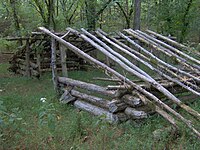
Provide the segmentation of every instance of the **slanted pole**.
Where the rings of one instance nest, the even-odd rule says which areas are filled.
[[[166,110],[175,116],[180,120],[198,136],[199,139],[200,137],[200,133],[194,127],[194,126],[190,120],[186,119],[180,114],[178,113],[160,100],[155,96],[144,89],[130,80],[114,70],[101,62],[95,59],[89,55],[85,53],[73,45],[57,36],[51,32],[47,29],[43,27],[39,27],[40,30],[45,33],[54,38],[67,47],[72,51],[87,61],[88,61],[92,64],[94,64],[105,70],[106,70],[125,82],[133,87],[138,91],[156,103],[151,103],[156,106],[160,106],[161,108]],[[200,116],[197,112],[196,116],[194,113],[194,117],[195,116],[199,119]],[[167,119],[171,124],[172,122],[168,120],[170,118],[168,117],[164,118]],[[159,114],[161,114],[160,111],[156,110]],[[195,112],[194,109],[193,112]],[[190,111],[189,113],[191,113]]]

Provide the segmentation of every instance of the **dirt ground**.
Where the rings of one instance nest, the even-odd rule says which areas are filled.
[[[8,63],[11,58],[13,54],[11,53],[0,53],[0,64],[3,63]]]

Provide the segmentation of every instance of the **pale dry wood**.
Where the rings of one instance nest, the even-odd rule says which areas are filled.
[[[66,62],[66,56],[67,58],[65,48],[62,44],[59,44],[60,54],[60,59],[62,70],[62,74],[64,77],[68,77],[67,67]]]
[[[107,48],[105,49],[87,37],[82,34],[78,34],[81,37],[99,50],[106,55],[111,59],[117,63],[124,69],[130,73],[136,76],[142,80],[149,83],[150,84],[167,97],[182,108],[186,111],[200,120],[200,115],[199,113],[183,103],[176,97],[165,88],[153,79],[152,77],[145,73],[143,73],[144,71],[137,67],[129,61],[130,65],[131,63],[133,67],[131,68],[122,61],[124,61],[128,62],[126,58],[122,57],[121,55],[110,48],[102,42],[88,32],[86,30],[82,29],[83,33],[98,42],[103,46]],[[74,32],[72,29],[71,32]],[[77,31],[75,32],[77,35]],[[133,69],[137,69],[137,71],[135,70]],[[116,57],[117,55],[118,57],[118,58]]]
[[[141,31],[137,30],[137,32],[143,34],[143,35],[148,37],[150,39],[158,43],[167,48],[168,48],[173,51],[177,53],[178,54],[179,54],[184,57],[188,60],[198,64],[199,65],[200,65],[200,61],[196,59],[181,51],[176,48],[174,48],[174,47],[167,44],[166,43],[152,37],[145,33]]]
[[[31,76],[30,71],[30,49],[29,45],[30,47],[29,40],[28,38],[26,41],[26,49],[25,56],[26,70],[26,76],[29,77]]]
[[[138,107],[142,105],[143,105],[141,99],[135,96],[126,94],[126,95],[123,96],[122,99],[124,102],[132,107]]]
[[[115,97],[115,91],[109,91],[105,89],[107,88],[103,87],[93,84],[80,81],[71,79],[70,78],[62,77],[58,77],[58,82],[61,83],[62,83],[68,86],[73,86],[81,88],[86,90],[91,91],[102,94],[107,96],[114,97]]]
[[[125,28],[124,32],[125,31],[129,34],[133,36],[139,40],[140,40],[150,46],[156,50],[161,52],[173,59],[174,59],[178,62],[192,71],[196,72],[196,68],[193,68],[195,67],[187,63],[187,61],[179,56],[177,54],[173,53],[167,49],[162,46],[161,46],[155,42],[149,39],[142,35],[137,33],[138,32],[131,30],[133,29],[131,29],[126,30]]]
[[[124,81],[132,86],[137,90],[144,94],[145,95],[149,98],[151,99],[158,105],[165,109],[171,113],[184,123],[186,124],[188,128],[189,128],[199,137],[200,137],[200,133],[194,128],[192,123],[190,120],[186,119],[178,113],[172,109],[167,105],[165,104],[152,94],[147,91],[131,81],[127,78],[122,75],[106,65],[90,56],[79,49],[78,48],[55,35],[45,28],[43,27],[39,27],[39,29],[50,36],[54,38],[58,41],[63,44],[80,57],[86,60],[92,64],[95,64],[103,69],[104,69],[118,77],[120,79]],[[169,122],[171,123],[170,120]]]
[[[198,65],[200,65],[200,61],[186,54],[171,46],[159,40],[158,40],[143,32],[138,30],[135,31],[141,36],[143,36],[159,45],[160,46],[164,48],[167,48],[168,52],[172,54],[176,57],[184,61],[185,62],[187,62],[187,64],[192,66],[192,67],[196,68],[194,71],[199,74],[200,72],[199,73],[200,68]],[[199,69],[199,70],[195,70],[197,69]],[[196,62],[196,66],[195,64]],[[191,61],[193,62],[190,62]]]
[[[132,118],[133,119],[142,119],[147,118],[147,113],[146,113],[143,111],[139,111],[134,108],[128,107],[125,109],[125,114],[126,114]]]
[[[78,108],[79,109],[84,110],[93,114],[97,116],[100,116],[100,118],[108,121],[112,123],[118,123],[122,121],[127,120],[128,118],[127,116],[123,114],[118,114],[120,115],[111,113],[110,112],[104,109],[88,103],[80,100],[78,100],[74,102],[74,106]]]
[[[56,42],[54,38],[52,36],[51,41],[51,64],[52,74],[52,78],[54,86],[55,91],[58,92],[58,83],[57,78],[58,78],[57,74],[56,59]]]

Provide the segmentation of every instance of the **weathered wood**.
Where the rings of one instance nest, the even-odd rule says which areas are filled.
[[[181,64],[186,67],[190,69],[192,69],[190,70],[196,72],[196,69],[193,67],[197,67],[192,65],[193,64],[188,64],[188,62],[184,59],[178,55],[170,51],[169,49],[165,48],[162,46],[153,41],[142,35],[137,33],[138,32],[131,30],[133,29],[129,29],[127,30],[123,30],[125,31],[129,34],[140,40],[154,49],[159,51],[163,53],[173,59],[174,59]]]
[[[30,77],[31,73],[30,75],[30,49],[29,45],[30,47],[29,43],[29,39],[27,39],[26,42],[26,49],[25,56],[26,70],[26,76],[29,77]]]
[[[103,87],[93,84],[80,81],[71,79],[70,78],[62,77],[58,77],[58,82],[63,83],[63,84],[77,87],[90,91],[96,92],[107,96],[115,97],[115,92],[106,90],[106,89],[107,88]]]
[[[34,68],[32,69],[37,69],[38,67],[39,66],[31,61],[28,63],[30,63],[30,67]]]
[[[124,103],[124,102],[120,100],[114,100],[116,99],[112,100],[112,101],[108,103],[109,111],[113,113],[118,112],[124,110],[128,107],[128,105]]]
[[[84,31],[82,32],[91,38],[98,42],[106,48],[107,49],[105,49],[97,44],[93,41],[82,34],[80,34],[78,35],[84,39],[84,40],[88,42],[95,47],[100,51],[106,55],[111,59],[117,63],[124,69],[133,75],[134,75],[141,79],[145,82],[147,82],[150,84],[167,97],[186,111],[200,120],[200,115],[199,113],[183,103],[176,97],[165,88],[157,82],[150,76],[142,70],[133,64],[125,58],[121,56],[121,55],[114,51],[110,48],[104,43],[102,42],[94,36],[90,34],[90,33],[83,29],[80,30]],[[123,61],[124,61],[127,63],[130,63],[132,67],[129,66],[124,63]],[[74,30],[71,30],[71,32],[74,32]],[[74,33],[77,34],[77,31]],[[199,78],[198,80],[200,80]],[[119,58],[121,59],[118,59]]]
[[[38,71],[40,76],[41,76],[41,57],[39,52],[37,50],[36,55],[36,63],[38,67]]]
[[[128,106],[125,110],[125,114],[126,114],[132,118],[133,119],[142,119],[147,118],[147,113],[146,113],[143,111],[139,111],[133,108],[129,107]]]
[[[122,81],[118,79],[108,78],[95,77],[92,79],[97,80],[105,81],[114,82],[120,82]]]
[[[158,105],[165,109],[174,115],[180,120],[186,124],[188,128],[189,128],[199,137],[200,137],[200,133],[194,128],[192,123],[190,120],[186,119],[181,115],[172,109],[167,105],[161,101],[156,97],[152,94],[147,91],[136,84],[134,83],[130,80],[114,70],[101,62],[95,59],[89,55],[85,53],[73,45],[69,43],[55,35],[45,28],[43,27],[39,27],[40,30],[45,33],[59,41],[59,42],[63,44],[67,47],[72,51],[78,55],[82,58],[91,63],[91,64],[95,64],[101,68],[102,68],[105,70],[106,70],[114,75],[123,81],[129,84],[152,100]],[[171,123],[173,123],[169,121],[170,120],[167,120]]]
[[[60,98],[59,101],[62,103],[67,104],[76,100],[76,98],[72,96],[71,91],[70,92],[67,90],[66,89]]]
[[[52,78],[54,86],[55,91],[58,92],[58,83],[57,78],[58,78],[57,74],[56,59],[56,42],[54,38],[51,38],[51,62],[52,74]]]
[[[122,99],[124,102],[132,107],[138,107],[142,105],[142,103],[141,99],[132,95],[127,95],[129,94],[125,95],[122,97]]]
[[[71,90],[71,92],[70,92],[72,96],[76,97],[81,100],[83,101],[87,101],[87,102],[99,107],[107,109],[110,107],[108,105],[110,101],[106,100],[105,99],[93,96],[83,93],[80,92],[75,90]]]
[[[141,50],[147,54],[152,58],[155,59],[155,60],[157,63],[156,65],[162,68],[168,72],[174,75],[176,74],[174,73],[168,69],[167,68],[173,69],[174,71],[177,70],[177,72],[181,73],[190,77],[191,78],[193,78],[198,81],[199,79],[196,77],[186,72],[181,70],[166,63],[152,54],[142,47],[135,42],[124,35],[125,34],[119,33],[119,35],[123,37],[132,44],[140,50]],[[167,75],[151,65],[144,61],[138,58],[135,55],[128,53],[127,54],[136,59],[142,63],[150,69],[156,72],[160,75],[171,81],[172,81],[177,84],[186,89],[197,95],[200,95],[200,93],[194,90],[188,86],[182,83],[176,79],[173,78]],[[152,62],[152,60],[145,57],[142,57],[145,59],[150,62]],[[122,51],[126,52],[126,50],[124,50]],[[159,62],[161,63],[159,65],[158,61]],[[131,52],[133,51],[132,49]],[[181,79],[180,77],[179,79]]]
[[[200,61],[194,58],[179,50],[161,41],[152,37],[149,35],[141,31],[137,30],[137,32],[143,35],[156,42],[169,49],[172,50],[172,51],[177,53],[178,54],[179,54],[184,57],[188,60],[192,61],[194,63],[198,63],[196,64],[200,65]]]
[[[127,119],[129,118],[124,115],[122,115],[120,114],[119,116],[116,114],[111,113],[106,110],[102,108],[100,108],[98,107],[83,101],[79,100],[78,100],[74,102],[74,106],[78,108],[79,109],[84,110],[88,112],[101,117],[101,119],[107,120],[108,121],[112,123],[118,123],[121,121],[121,117],[123,118],[123,122],[125,117]]]
[[[124,68],[124,67],[128,70],[134,73],[134,75],[143,77],[144,78],[149,78],[147,79],[151,80],[151,77],[145,72],[131,62],[129,60],[118,53],[116,52],[111,48],[103,42],[97,38],[93,35],[88,32],[84,29],[80,29],[82,30],[82,32],[86,35],[80,34],[79,34],[73,30],[72,29],[68,29],[72,32],[79,35],[81,37],[86,41],[92,45],[108,57],[115,62],[117,62],[120,66]],[[98,44],[94,42],[95,41],[99,43],[100,44]],[[89,38],[84,35],[91,37]],[[92,41],[91,39],[95,40],[94,41]]]
[[[190,49],[186,46],[171,39],[160,34],[154,32],[150,30],[146,30],[147,32],[157,37],[158,37],[163,40],[167,42],[172,45],[187,51]]]
[[[62,70],[62,74],[64,77],[68,77],[67,67],[66,62],[66,54],[65,47],[61,44],[59,44],[60,53],[61,61]]]

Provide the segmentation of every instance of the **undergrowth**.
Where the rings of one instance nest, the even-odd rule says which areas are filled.
[[[157,115],[151,116],[147,119],[142,121],[130,121],[117,125],[112,125],[97,118],[85,112],[76,110],[75,108],[69,105],[64,105],[59,103],[53,88],[50,74],[43,75],[41,79],[33,79],[12,75],[6,71],[8,64],[0,64],[0,149],[60,149],[83,150],[87,149],[102,150],[129,150],[142,149],[146,150],[151,149],[155,150],[174,149],[181,149],[194,150],[200,149],[200,144],[199,140],[183,127],[181,133],[175,137],[171,136],[164,131],[163,131],[159,140],[154,140],[152,132],[157,129],[161,129],[170,125],[164,119]],[[87,82],[87,77],[92,75],[90,73],[78,72],[70,72],[70,75],[76,78],[83,78]],[[197,100],[192,106],[199,111],[199,103]]]

